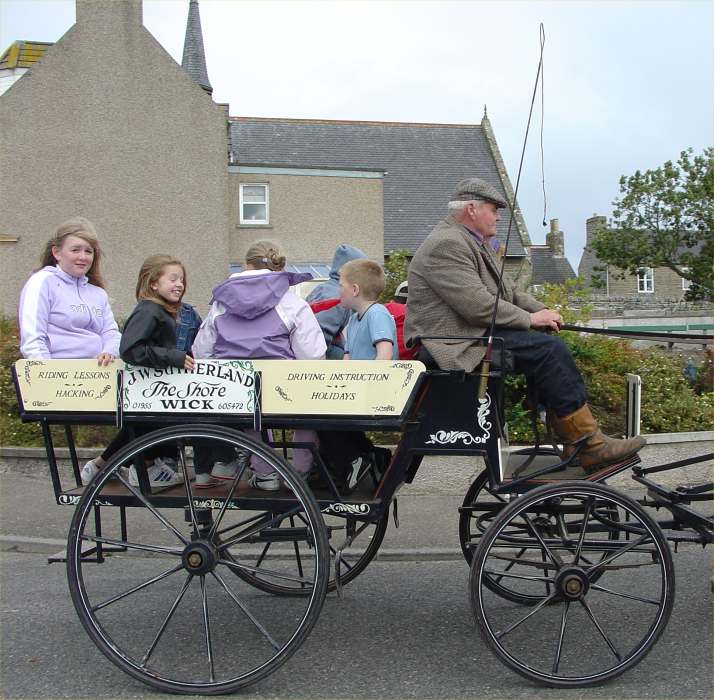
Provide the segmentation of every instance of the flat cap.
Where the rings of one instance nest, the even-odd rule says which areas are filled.
[[[493,203],[499,208],[503,208],[507,207],[507,203],[503,196],[489,183],[479,178],[468,178],[459,182],[451,199],[453,201],[485,200]]]

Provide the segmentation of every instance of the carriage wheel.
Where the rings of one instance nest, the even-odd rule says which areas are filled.
[[[329,573],[329,551],[325,525],[313,496],[291,469],[268,448],[229,428],[198,425],[162,429],[136,440],[118,453],[86,489],[74,514],[69,534],[67,563],[70,592],[78,615],[90,638],[113,663],[132,676],[162,691],[189,694],[227,694],[270,675],[300,647],[317,620],[325,597]],[[185,470],[186,446],[196,439],[215,441],[259,456],[281,475],[284,485],[278,495],[240,500],[247,488],[237,477],[229,486],[236,498],[205,499],[189,480],[164,492],[146,494],[131,483],[124,469],[148,451],[178,449],[179,462]],[[250,560],[260,542],[278,540],[287,548],[310,545],[311,556],[303,558],[300,574],[286,572],[279,566],[261,568],[261,576],[303,586],[304,596],[278,599],[263,594],[231,573],[252,572]],[[121,494],[133,495],[134,503],[129,533],[109,529],[105,520],[99,533],[92,515],[94,505]],[[101,567],[82,559],[82,544],[125,548],[124,554],[106,553]],[[299,523],[288,532],[278,526],[283,519],[300,515]],[[273,506],[256,505],[261,499]]]
[[[467,563],[471,565],[475,551],[483,535],[488,529],[497,515],[510,501],[508,494],[496,494],[490,487],[487,470],[483,470],[472,483],[465,496],[459,518],[459,535],[462,551]],[[513,580],[503,576],[486,575],[483,582],[491,591],[508,600],[525,605],[537,605],[542,599],[543,591],[547,590],[544,583],[537,581],[526,583],[520,579],[515,586]],[[505,573],[517,565],[520,558],[529,556],[528,547],[519,542],[524,536],[529,537],[529,531],[524,529],[523,523],[513,523],[511,533],[503,533],[502,540],[508,538],[512,544],[522,544],[508,554],[509,560],[505,567]],[[546,522],[542,513],[537,518],[542,528],[548,528],[554,531],[576,533],[582,528],[582,520],[570,515],[566,518],[563,513],[550,517]],[[617,520],[619,514],[616,508],[603,505],[611,519]],[[586,555],[581,553],[584,563],[594,563],[607,554],[601,554],[590,558]],[[609,528],[610,539],[617,539],[620,531],[615,528]],[[593,577],[597,578],[602,574],[596,573]]]
[[[572,481],[539,487],[512,502],[500,512],[482,538],[473,558],[469,585],[473,613],[485,641],[509,668],[532,680],[555,687],[591,686],[615,677],[639,662],[655,643],[667,624],[674,600],[674,573],[670,549],[659,527],[635,501],[603,485]],[[540,602],[528,609],[506,602],[491,590],[493,578],[508,579],[512,588],[541,586]],[[579,529],[552,527],[551,522],[579,523]]]
[[[388,526],[389,514],[388,509],[376,522],[362,522],[353,517],[345,518],[322,514],[329,537],[330,562],[327,592],[333,592],[337,587],[337,571],[335,561],[339,555],[339,584],[343,586],[355,579],[367,567],[378,551]],[[285,571],[295,573],[290,578],[280,579],[260,573],[263,568],[273,569],[275,565],[270,559],[276,548],[275,543],[267,542],[249,562],[254,569],[235,570],[234,573],[248,583],[264,591],[277,595],[308,595],[310,590],[298,581],[303,558],[311,555],[310,547],[295,541],[291,553],[282,557],[281,565]],[[290,528],[303,521],[305,516],[301,513],[283,517],[275,516],[277,527]],[[343,546],[349,536],[349,546]]]
[[[487,470],[483,470],[471,484],[464,498],[459,516],[459,538],[465,561],[470,565],[473,559],[473,553],[481,537],[502,507],[509,502],[507,495],[494,494],[490,486]],[[472,510],[477,504],[485,507],[483,512]]]

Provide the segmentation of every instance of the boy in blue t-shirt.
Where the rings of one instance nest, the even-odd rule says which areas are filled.
[[[385,286],[385,277],[382,269],[377,263],[364,259],[349,261],[340,270],[340,299],[342,304],[354,312],[349,321],[346,330],[345,359],[364,360],[398,360],[398,350],[396,336],[396,326],[393,318],[386,308],[377,301]]]
[[[344,360],[395,360],[399,358],[395,321],[385,307],[376,301],[385,286],[384,272],[378,264],[366,259],[357,259],[347,263],[340,268],[340,302],[354,312],[347,325]],[[349,493],[355,489],[365,476],[371,473],[378,483],[391,457],[388,450],[374,446],[364,433],[353,431],[319,431],[320,451],[338,482],[343,493]]]

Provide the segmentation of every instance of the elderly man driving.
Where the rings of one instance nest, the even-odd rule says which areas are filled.
[[[448,205],[448,214],[433,230],[418,249],[409,267],[408,280],[409,293],[404,335],[410,339],[425,336],[483,336],[487,334],[496,302],[500,266],[494,253],[496,230],[501,208],[507,207],[506,201],[492,185],[478,177],[460,181]],[[505,350],[512,354],[516,371],[523,373],[537,388],[541,401],[547,408],[551,425],[564,444],[566,455],[572,454],[574,442],[585,439],[585,443],[578,455],[579,468],[587,475],[634,455],[645,443],[644,438],[614,439],[602,433],[587,404],[587,396],[583,380],[566,345],[559,337],[540,331],[547,330],[558,331],[563,322],[561,315],[519,289],[509,275],[504,275],[497,308],[495,336],[503,338]],[[474,371],[484,358],[485,344],[470,340],[427,340],[421,342],[440,368]]]

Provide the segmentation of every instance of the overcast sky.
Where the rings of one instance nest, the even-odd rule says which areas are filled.
[[[201,0],[200,7],[208,69],[216,101],[230,103],[230,115],[479,124],[485,104],[514,186],[539,55],[539,23],[546,25],[544,149],[548,218],[558,218],[566,237],[566,253],[576,270],[585,241],[585,219],[594,213],[610,215],[620,176],[660,165],[691,145],[698,152],[714,143],[714,93],[713,64],[714,4],[710,0],[648,1],[487,1],[344,0],[300,1]],[[0,51],[16,40],[56,41],[74,22],[74,0],[0,0]],[[539,140],[540,108],[530,134],[519,198],[533,243],[544,243]],[[189,0],[144,0],[144,24],[178,62],[181,58]]]

